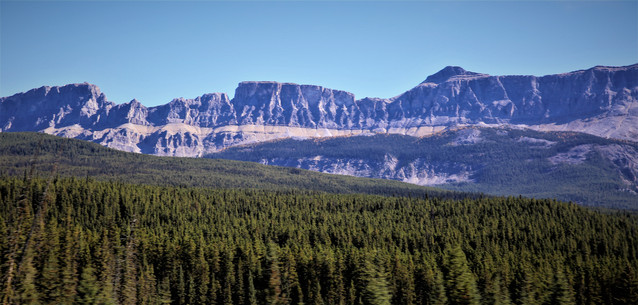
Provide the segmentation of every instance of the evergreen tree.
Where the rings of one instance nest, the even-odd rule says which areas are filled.
[[[156,284],[156,280],[153,269],[148,265],[144,257],[140,270],[138,282],[137,293],[137,304],[142,305],[151,304],[155,304],[158,302],[158,298]]]
[[[366,259],[364,263],[362,275],[363,284],[362,293],[362,300],[365,305],[387,305],[391,304],[391,295],[388,281],[389,275],[384,266],[385,264],[381,257],[381,254],[377,253],[376,252],[372,260]]]
[[[519,270],[516,275],[515,286],[515,298],[516,304],[537,304],[533,291],[533,284],[529,269],[529,268],[526,264],[522,264]]]
[[[415,300],[415,291],[414,282],[410,274],[410,270],[400,261],[398,257],[395,257],[393,269],[392,274],[394,275],[393,304],[402,304],[409,305],[414,304]]]
[[[24,254],[25,258],[20,266],[18,277],[18,296],[19,304],[32,305],[40,304],[39,298],[39,294],[37,289],[35,280],[36,280],[37,271],[33,264],[34,255],[31,249],[27,249],[26,253]]]
[[[197,304],[209,304],[208,295],[208,290],[210,286],[210,268],[208,262],[206,261],[204,247],[205,243],[204,238],[200,236],[197,248],[197,257],[195,267],[195,276],[197,280],[197,284],[196,293],[198,296]]]
[[[249,305],[257,305],[256,289],[254,283],[254,278],[251,270],[248,271],[247,280],[247,300],[246,304]]]
[[[447,295],[445,289],[445,282],[443,274],[435,265],[433,272],[433,280],[431,283],[431,287],[429,288],[429,292],[427,304],[436,305],[443,304],[447,304]]]
[[[95,269],[90,265],[88,265],[83,268],[77,290],[78,293],[76,297],[76,304],[96,304],[99,291],[98,283],[95,274]]]
[[[158,304],[171,304],[172,302],[170,290],[170,282],[168,277],[164,277],[158,286]]]
[[[554,281],[551,290],[551,297],[550,304],[559,304],[564,305],[575,304],[574,295],[573,289],[567,280],[564,273],[560,267],[557,267],[555,271],[554,277]]]
[[[281,281],[280,264],[278,256],[278,250],[277,245],[271,242],[268,246],[268,272],[269,276],[268,281],[268,287],[266,299],[266,304],[274,305],[285,304],[286,302],[285,296],[282,295],[281,285]]]
[[[511,300],[508,291],[503,284],[500,276],[498,273],[494,273],[487,281],[485,289],[485,293],[483,299],[482,297],[483,304],[506,305],[511,304]]]
[[[44,252],[46,256],[42,269],[40,279],[38,282],[38,289],[41,294],[41,300],[43,304],[59,304],[61,295],[60,274],[60,267],[59,262],[60,250],[59,235],[56,222],[52,222],[49,226],[47,236],[47,250]]]
[[[137,243],[135,235],[135,220],[133,221],[133,227],[129,229],[129,235],[127,244],[125,250],[124,269],[122,287],[120,298],[121,298],[121,304],[128,305],[135,305],[137,302],[137,293],[138,281],[137,276],[138,272],[137,253]]]
[[[61,270],[62,279],[61,283],[62,289],[62,294],[61,299],[63,304],[69,304],[73,303],[77,294],[76,290],[79,279],[77,272],[77,263],[76,259],[77,247],[77,242],[79,235],[77,230],[71,224],[71,213],[67,211],[66,231],[63,245],[62,258],[62,272]]]
[[[97,271],[99,284],[99,291],[96,297],[96,304],[111,305],[115,304],[114,284],[115,280],[115,260],[109,239],[107,231],[103,230],[98,250],[96,254],[97,260]]]
[[[614,295],[615,301],[619,304],[638,304],[638,276],[634,268],[630,264],[626,264],[623,269],[622,273],[619,275],[615,289]]]
[[[321,285],[318,279],[314,281],[313,281],[310,288],[308,305],[309,304],[314,305],[324,305],[325,303],[322,296],[321,291]]]
[[[445,251],[446,288],[448,301],[455,304],[479,304],[480,300],[479,293],[478,293],[474,276],[469,269],[465,254],[458,245],[457,247],[449,248]]]

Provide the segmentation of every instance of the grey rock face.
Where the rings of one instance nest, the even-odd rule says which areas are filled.
[[[341,128],[346,127],[352,119],[348,115],[353,112],[355,102],[354,95],[347,92],[328,89],[318,86],[268,82],[241,82],[236,90],[233,101],[240,124],[275,125],[302,127],[320,127]]]
[[[149,109],[148,119],[154,126],[163,125],[171,123],[182,123],[195,126],[208,127],[212,127],[227,124],[237,124],[237,120],[234,109],[227,95],[223,93],[211,93],[192,99],[177,98],[167,104],[155,107]]]
[[[634,105],[638,100],[638,65],[619,68],[611,67],[597,67],[587,70],[563,74],[539,77],[529,76],[492,76],[468,72],[458,68],[449,67],[430,77],[418,86],[392,100],[391,121],[409,120],[413,124],[432,124],[434,120],[445,118],[451,123],[496,123],[525,124],[562,123],[577,119],[590,118],[608,113],[625,114],[623,110]]]
[[[509,124],[541,130],[569,130],[585,132],[600,136],[636,140],[638,136],[638,64],[624,67],[599,67],[563,74],[544,76],[493,76],[467,71],[459,67],[446,67],[412,89],[393,98],[364,98],[357,101],[352,93],[317,86],[270,82],[240,82],[232,101],[223,93],[211,93],[192,99],[177,98],[164,105],[147,108],[136,100],[120,105],[108,101],[97,86],[85,83],[54,87],[43,87],[0,99],[0,131],[38,131],[90,140],[118,149],[162,155],[196,156],[234,145],[286,137],[320,137],[376,133],[395,133],[419,136],[460,125],[492,125]]]
[[[0,131],[35,131],[54,126],[66,126],[78,124],[89,128],[98,124],[102,119],[102,114],[107,113],[116,105],[106,100],[106,96],[100,92],[99,87],[86,83],[55,87],[43,87],[9,97],[0,98]]]
[[[431,186],[449,183],[468,182],[472,182],[470,176],[474,173],[468,165],[448,162],[442,162],[434,163],[421,159],[417,159],[406,164],[399,165],[401,162],[394,156],[388,154],[383,161],[372,161],[367,159],[337,158],[330,158],[318,155],[309,157],[299,158],[273,158],[260,160],[260,164],[302,168],[325,173],[363,177],[397,180],[414,184]]]

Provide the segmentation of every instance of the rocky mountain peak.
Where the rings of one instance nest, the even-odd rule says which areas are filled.
[[[134,107],[138,107],[142,106],[141,102],[138,101],[140,100],[138,100],[134,98],[135,99],[132,99],[129,103],[129,104],[134,105],[136,106]]]
[[[456,78],[462,76],[481,76],[486,74],[484,74],[468,71],[458,66],[447,66],[435,74],[434,74],[427,77],[423,83],[435,83],[437,84],[445,82],[453,78]]]
[[[92,125],[97,121],[96,116],[99,112],[110,109],[114,104],[107,101],[105,96],[96,85],[85,83],[77,83],[61,86],[45,86],[7,97],[0,98],[0,122],[3,122],[0,130],[39,130],[58,125],[72,125],[77,124]]]
[[[44,86],[27,91],[23,93],[18,93],[12,96],[0,98],[0,103],[7,102],[17,99],[25,98],[38,99],[46,99],[53,98],[57,101],[64,102],[70,102],[76,98],[80,101],[92,99],[94,100],[101,99],[105,100],[106,99],[103,93],[101,93],[100,88],[96,85],[85,82],[83,83],[68,84],[63,86]],[[55,98],[61,96],[64,98]]]

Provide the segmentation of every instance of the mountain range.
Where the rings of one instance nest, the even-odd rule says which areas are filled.
[[[461,126],[507,126],[545,131],[576,131],[609,138],[632,140],[638,139],[638,64],[624,67],[598,66],[590,69],[548,76],[490,76],[450,66],[428,77],[415,87],[392,98],[370,98],[356,99],[352,93],[310,85],[270,82],[241,82],[231,100],[226,93],[210,93],[192,99],[178,98],[157,107],[146,107],[136,100],[121,104],[110,102],[97,86],[88,83],[51,87],[46,86],[0,99],[0,131],[37,131],[96,142],[105,146],[125,151],[167,156],[200,156],[232,146],[284,138],[307,138],[380,134],[396,134],[420,137]]]
[[[589,69],[547,76],[492,76],[449,66],[430,76],[415,87],[392,98],[370,98],[356,99],[353,93],[311,85],[271,82],[240,82],[232,99],[226,93],[210,93],[192,99],[178,98],[157,107],[146,107],[136,100],[121,104],[110,102],[97,86],[87,83],[50,87],[46,86],[0,99],[0,132],[35,131],[90,141],[119,150],[164,156],[225,158],[300,168],[329,173],[396,180],[422,185],[435,185],[450,189],[504,195],[523,195],[537,197],[552,197],[590,205],[637,209],[638,196],[638,64],[621,67],[598,66]]]

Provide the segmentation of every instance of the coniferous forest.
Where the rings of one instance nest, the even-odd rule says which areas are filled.
[[[5,178],[0,181],[2,272],[2,298],[4,304],[396,304],[628,304],[638,301],[637,225],[635,216],[601,214],[576,205],[552,201],[515,198],[488,198],[456,201],[433,198],[386,197],[371,195],[341,195],[318,192],[203,189],[138,185],[71,178],[39,179]]]
[[[636,304],[638,297],[638,216],[625,212],[601,213],[574,204],[545,199],[452,195],[448,193],[398,193],[395,187],[385,194],[343,194],[297,188],[198,187],[135,182],[66,174],[64,161],[43,167],[48,171],[5,164],[5,168],[24,169],[20,174],[0,174],[0,296],[3,304],[413,304]],[[57,149],[57,159],[66,159],[64,150]],[[43,152],[36,158],[44,159],[51,156]],[[73,159],[84,159],[85,155],[76,155]]]

